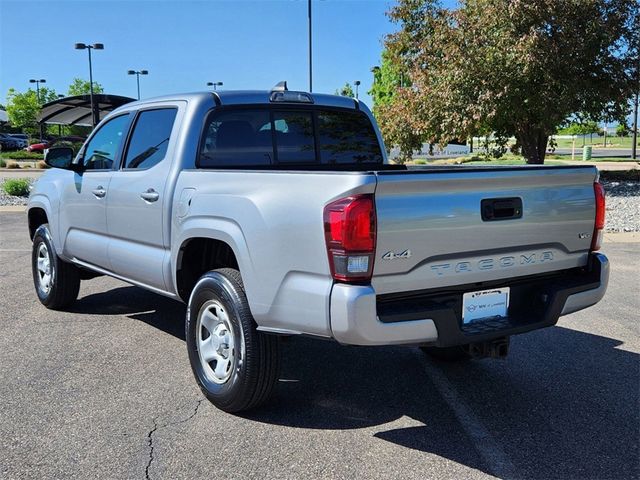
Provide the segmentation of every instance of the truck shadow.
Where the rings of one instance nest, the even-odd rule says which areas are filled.
[[[505,360],[479,360],[454,364],[434,363],[414,348],[392,347],[343,347],[332,342],[301,338],[282,339],[283,366],[274,400],[259,410],[245,414],[244,418],[263,423],[298,428],[342,430],[374,427],[373,437],[383,442],[440,456],[490,474],[496,474],[481,458],[463,425],[468,419],[460,418],[443,398],[428,373],[429,368],[439,369],[447,384],[472,415],[491,435],[513,464],[518,478],[638,478],[638,452],[640,416],[640,394],[639,355],[625,350],[621,341],[561,327],[554,327],[513,338],[511,355]],[[134,287],[121,287],[107,292],[88,295],[75,303],[74,312],[109,315],[126,315],[184,340],[183,322],[185,305]]]
[[[443,373],[448,385],[480,424],[486,428],[513,464],[518,478],[638,478],[638,428],[640,424],[640,393],[639,355],[620,349],[621,341],[560,327],[554,327],[514,339],[511,356],[505,361],[483,360],[451,364],[430,364]],[[480,457],[462,424],[469,419],[460,419],[439,393],[422,362],[432,362],[414,349],[396,348],[355,348],[306,339],[293,339],[284,345],[283,369],[276,398],[269,406],[246,417],[257,421],[301,428],[324,429],[345,429],[377,426],[375,438],[405,447],[431,453],[495,475]]]
[[[180,302],[148,291],[134,286],[124,286],[88,295],[81,298],[73,304],[69,311],[75,313],[81,313],[97,315],[125,315],[133,319],[138,320],[172,335],[184,341],[185,340],[184,321],[186,306]]]

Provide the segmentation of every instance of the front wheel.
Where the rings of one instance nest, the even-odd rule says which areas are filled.
[[[211,271],[201,277],[194,288],[188,304],[186,322],[186,342],[192,370],[203,393],[216,407],[231,413],[251,409],[267,401],[273,390],[278,377],[279,367],[279,346],[277,337],[258,332],[249,308],[240,274],[237,270],[225,268]]]
[[[48,224],[42,224],[36,231],[33,238],[32,251],[32,272],[35,289],[41,303],[49,309],[62,309],[67,307],[77,299],[80,286],[80,274],[77,267],[60,259],[56,253],[52,242]]]

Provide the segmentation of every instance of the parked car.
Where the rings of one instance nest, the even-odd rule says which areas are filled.
[[[604,193],[594,166],[436,167],[415,171],[387,163],[384,145],[372,114],[362,102],[345,97],[289,91],[281,85],[272,92],[211,92],[169,96],[130,103],[112,112],[98,125],[75,158],[70,148],[51,148],[45,160],[51,167],[35,185],[28,203],[28,228],[33,241],[32,268],[36,297],[49,309],[64,309],[77,299],[81,280],[103,273],[188,304],[185,325],[187,351],[195,378],[207,398],[224,411],[239,412],[265,402],[278,380],[279,335],[308,335],[352,345],[418,345],[433,355],[447,357],[506,356],[510,336],[554,325],[559,317],[593,305],[605,295],[609,274],[609,260],[599,252],[604,224]]]
[[[19,143],[17,139],[13,138],[9,134],[0,133],[0,145],[3,151],[15,150],[19,148]]]
[[[16,140],[18,144],[18,148],[22,149],[28,146],[28,138],[29,138],[27,134],[9,134],[10,137],[15,139]]]
[[[60,137],[52,140],[46,141],[39,143],[33,144],[27,147],[26,151],[37,153],[44,153],[45,150],[64,142],[77,143],[83,143],[85,139],[84,137],[76,136],[67,136],[65,137]]]

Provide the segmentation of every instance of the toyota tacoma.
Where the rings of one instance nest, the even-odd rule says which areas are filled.
[[[334,340],[345,345],[408,345],[440,357],[505,356],[510,336],[554,325],[559,317],[593,305],[605,295],[610,265],[600,249],[604,224],[604,192],[593,166],[433,167],[415,170],[388,163],[381,135],[368,108],[360,101],[338,96],[290,91],[281,83],[271,91],[220,91],[168,96],[128,103],[104,118],[77,153],[68,147],[50,148],[45,159],[51,167],[34,186],[28,204],[28,226],[33,243],[32,266],[35,289],[40,302],[50,309],[64,309],[77,299],[81,280],[104,274],[186,303],[186,344],[195,379],[209,400],[224,411],[239,412],[263,403],[275,387],[279,369],[279,336],[305,335]]]

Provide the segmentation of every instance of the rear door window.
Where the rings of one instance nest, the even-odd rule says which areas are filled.
[[[154,166],[164,159],[166,154],[177,111],[174,107],[161,109],[147,110],[140,112],[136,120],[127,151],[124,166],[125,169],[147,169]]]

